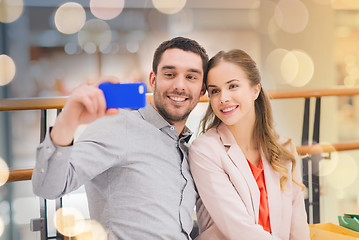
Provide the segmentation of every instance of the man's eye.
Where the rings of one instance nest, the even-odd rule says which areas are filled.
[[[165,73],[164,75],[167,77],[173,77],[175,75],[171,73]]]
[[[186,77],[189,78],[187,79],[193,80],[197,79],[197,77],[192,75],[190,75]]]

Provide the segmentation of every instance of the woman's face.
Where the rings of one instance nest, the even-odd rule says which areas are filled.
[[[222,61],[208,72],[207,83],[207,87],[210,98],[210,103],[215,114],[223,123],[229,126],[234,125],[245,120],[254,119],[255,114],[254,103],[258,96],[260,91],[260,84],[253,85],[252,87],[246,73],[237,65],[226,61]]]

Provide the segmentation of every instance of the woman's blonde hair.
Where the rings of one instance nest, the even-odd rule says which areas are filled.
[[[304,185],[293,179],[293,174],[296,164],[296,160],[293,154],[284,147],[291,141],[288,141],[282,145],[278,143],[279,136],[275,131],[273,127],[273,122],[272,111],[269,99],[262,86],[258,97],[255,101],[255,125],[253,133],[253,136],[257,143],[257,146],[263,149],[265,156],[269,161],[274,170],[278,172],[281,176],[280,183],[281,190],[283,191],[284,187],[288,180],[288,170],[283,163],[289,160],[292,164],[292,180],[304,190]],[[204,80],[207,86],[207,78],[208,72],[222,61],[235,64],[241,68],[246,74],[252,86],[256,85],[261,83],[261,78],[255,62],[246,52],[238,49],[235,49],[227,52],[221,51],[211,58],[208,63],[207,70],[204,77]],[[205,115],[201,121],[201,132],[204,133],[211,128],[218,127],[221,121],[214,113],[210,103],[205,114]]]

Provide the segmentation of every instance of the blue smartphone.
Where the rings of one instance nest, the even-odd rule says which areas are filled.
[[[146,103],[146,85],[143,83],[116,83],[104,82],[99,85],[99,89],[103,91],[106,101],[107,108],[118,108],[137,109],[145,107]]]

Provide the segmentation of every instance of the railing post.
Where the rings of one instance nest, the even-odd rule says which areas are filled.
[[[314,154],[316,155],[312,155],[312,186],[313,192],[312,190],[313,208],[313,223],[319,223],[320,221],[320,192],[319,167],[319,163],[322,159],[322,155],[320,154]],[[320,137],[320,125],[321,103],[321,98],[317,96],[316,100],[315,113],[313,132],[313,144],[315,143],[319,143]]]
[[[310,195],[311,189],[311,185],[309,177],[309,164],[311,161],[309,156],[306,157],[302,159],[303,171],[303,182],[306,187],[308,191],[308,198],[305,198],[305,206],[307,214],[307,219],[308,223],[312,223],[312,213],[310,203],[311,203],[310,199],[311,193]],[[305,98],[304,111],[303,121],[302,136],[302,145],[308,145],[309,141],[309,123],[310,103],[310,98]]]
[[[40,197],[40,218],[36,219],[31,219],[30,225],[30,229],[33,231],[40,231],[40,240],[44,240],[48,239],[48,235],[47,216],[47,200]],[[41,114],[40,133],[40,141],[41,143],[45,139],[47,126],[47,110],[41,110]]]
[[[319,176],[319,162],[322,158],[321,154],[312,154],[314,155],[309,155],[303,158],[303,182],[308,190],[308,198],[305,199],[305,205],[307,213],[307,221],[311,224],[320,222],[320,199]],[[312,144],[319,143],[320,134],[320,120],[321,98],[317,96],[316,101],[314,116],[313,131]],[[304,115],[303,121],[302,140],[302,145],[309,145],[309,126],[310,104],[310,98],[305,98]]]

